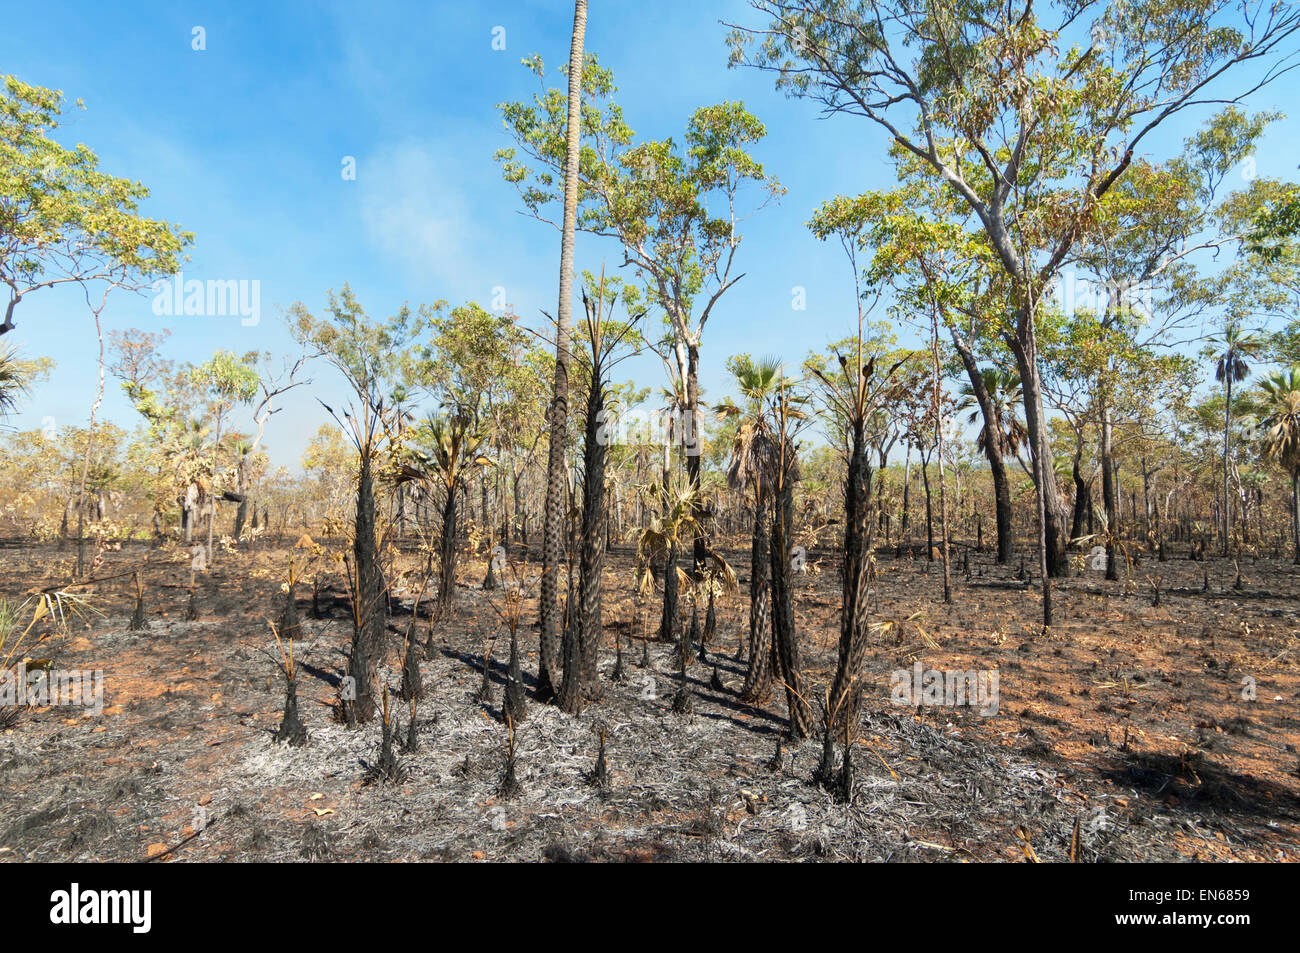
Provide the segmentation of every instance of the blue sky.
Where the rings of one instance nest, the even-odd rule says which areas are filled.
[[[500,285],[514,311],[538,328],[556,305],[559,234],[522,214],[514,187],[502,181],[491,153],[509,144],[495,104],[532,95],[538,86],[519,59],[539,52],[551,70],[567,57],[572,7],[563,1],[463,3],[149,2],[126,4],[42,2],[38,17],[8,17],[0,41],[0,71],[84,100],[85,111],[69,110],[62,138],[91,146],[106,171],[142,181],[153,191],[146,212],[180,224],[197,235],[185,278],[260,281],[261,322],[246,328],[237,317],[158,317],[147,295],[110,298],[105,327],[172,331],[165,356],[198,363],[220,348],[289,354],[294,348],[277,314],[297,300],[320,309],[328,290],[349,282],[368,311],[382,318],[407,302],[489,300]],[[742,0],[640,4],[592,0],[586,46],[614,71],[627,120],[641,137],[679,136],[691,111],[707,103],[740,98],[769,128],[756,154],[789,191],[782,201],[747,222],[737,268],[747,275],[713,312],[702,348],[702,381],[710,399],[727,392],[725,358],[733,353],[778,354],[796,365],[807,351],[849,334],[855,316],[851,274],[839,246],[819,243],[802,226],[818,203],[837,193],[854,193],[891,184],[885,138],[862,119],[821,119],[814,105],[776,94],[767,75],[727,68],[722,20],[754,21]],[[23,300],[10,339],[29,356],[52,355],[59,366],[12,422],[21,428],[84,423],[94,392],[96,344],[92,324],[77,293],[43,291]],[[307,439],[327,417],[314,398],[338,402],[343,387],[324,367],[316,367],[313,387],[294,392],[267,429],[266,446],[274,462],[295,468]],[[1276,124],[1258,155],[1258,174],[1292,178],[1300,141],[1291,120]],[[612,242],[587,238],[579,241],[578,266],[596,271],[622,259]],[[103,413],[129,429],[138,419],[110,378]],[[656,358],[623,364],[624,375],[658,386],[663,374]],[[1285,109],[1291,83],[1270,87],[1247,104],[1253,109]],[[1149,143],[1157,156],[1172,151],[1202,113]],[[807,288],[807,311],[791,310],[792,287]],[[343,157],[356,157],[356,181],[341,177]],[[505,28],[506,50],[492,49],[493,28]],[[205,30],[206,50],[191,49],[195,26]]]

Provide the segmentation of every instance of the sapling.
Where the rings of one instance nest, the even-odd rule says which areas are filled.
[[[198,610],[196,598],[195,583],[193,573],[191,571],[191,580],[189,588],[188,599],[184,617],[185,621],[196,621],[198,618]]]
[[[419,653],[414,637],[414,629],[418,616],[420,604],[427,588],[429,577],[426,576],[412,608],[412,617],[405,634],[402,670],[401,696],[414,702],[424,697],[424,690],[419,665]]]
[[[678,689],[673,698],[672,711],[677,714],[691,714],[693,710],[693,693],[687,679],[686,665],[689,654],[689,647],[686,641],[688,637],[684,632],[682,646],[678,649],[677,655],[679,666],[679,684]]]
[[[593,768],[588,774],[586,779],[588,784],[599,789],[603,790],[608,788],[610,780],[605,748],[606,727],[602,724],[597,730],[599,741],[599,747],[597,757]]]
[[[504,691],[501,716],[502,720],[513,724],[524,720],[527,715],[527,704],[518,645],[518,625],[523,602],[522,579],[516,567],[510,566],[511,578],[502,583],[507,589],[504,605],[500,606],[489,597],[488,601],[496,615],[507,628],[510,636],[510,644],[506,683]],[[487,669],[485,661],[485,687]]]
[[[289,561],[287,576],[280,588],[283,598],[280,615],[279,630],[283,637],[291,640],[301,636],[301,629],[296,604],[296,586],[299,579],[295,567],[292,554]]]
[[[128,626],[128,631],[142,631],[146,629],[146,624],[143,600],[143,590],[140,572],[137,570],[133,575],[136,598],[134,611]]]
[[[698,644],[699,660],[703,663],[707,663],[707,658],[701,637],[698,608],[698,599],[692,596],[692,620],[689,633],[683,644],[683,651],[689,656],[692,646]]]
[[[407,736],[402,750],[407,753],[413,753],[418,752],[419,746],[417,712],[417,701],[413,696],[410,700],[410,719],[408,725]]]
[[[363,784],[380,783],[400,783],[406,780],[409,772],[407,766],[398,758],[393,749],[394,730],[391,717],[387,686],[383,688],[382,703],[381,744],[376,762],[368,768],[363,779]]]
[[[484,704],[491,704],[493,695],[490,677],[491,665],[491,657],[496,637],[490,634],[486,639],[483,657],[481,684],[473,696],[474,701]]]
[[[286,681],[286,695],[282,720],[275,734],[275,741],[288,743],[291,747],[299,747],[307,744],[308,734],[299,716],[297,697],[296,669],[292,637],[287,637],[287,647],[274,623],[269,623],[282,657],[277,662]]]
[[[506,719],[507,741],[502,775],[497,790],[498,797],[503,800],[508,800],[519,794],[520,786],[516,774],[516,757],[514,727],[512,720]]]

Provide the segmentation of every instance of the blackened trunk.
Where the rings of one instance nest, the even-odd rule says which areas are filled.
[[[793,491],[791,474],[787,471],[781,480],[774,499],[769,563],[771,570],[773,652],[774,674],[785,687],[788,713],[790,737],[795,740],[807,738],[811,727],[811,712],[801,681],[801,668],[797,632],[794,620],[789,541],[793,520]]]
[[[361,453],[355,521],[354,557],[356,565],[356,604],[354,608],[354,629],[348,673],[352,680],[352,699],[345,698],[345,712],[350,723],[369,721],[376,709],[377,671],[382,651],[385,628],[382,573],[380,568],[375,531],[375,508],[372,468],[368,449]]]
[[[439,584],[437,610],[438,619],[443,620],[449,618],[454,602],[455,595],[458,518],[457,493],[456,488],[448,489],[443,509],[439,554]]]
[[[866,456],[863,421],[855,421],[845,488],[845,515],[844,560],[842,575],[842,606],[837,668],[829,700],[832,716],[828,726],[847,744],[851,743],[856,725],[861,688],[859,678],[868,643],[868,598],[871,550],[874,542],[873,523],[870,517],[872,472]]]
[[[559,694],[560,706],[566,713],[577,714],[582,710],[585,692],[595,683],[599,648],[602,632],[602,574],[606,542],[604,493],[606,446],[599,433],[599,422],[602,417],[604,393],[600,365],[596,362],[589,391],[584,442],[583,504],[579,564],[578,620],[572,628],[574,645],[566,646],[564,672]]]
[[[760,703],[766,700],[771,691],[771,626],[769,572],[768,506],[763,495],[756,495],[751,554],[749,631],[748,644],[748,667],[740,698],[749,703]]]

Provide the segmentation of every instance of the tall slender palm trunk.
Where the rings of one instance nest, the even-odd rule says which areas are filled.
[[[540,700],[548,700],[554,696],[557,685],[556,659],[561,625],[557,585],[558,567],[561,559],[565,517],[564,480],[565,440],[568,415],[568,386],[572,319],[573,271],[581,132],[580,117],[587,0],[575,0],[575,7],[568,75],[566,164],[556,343],[556,363],[549,421],[550,426],[543,536],[543,562],[540,588],[539,611],[541,625],[537,693]]]

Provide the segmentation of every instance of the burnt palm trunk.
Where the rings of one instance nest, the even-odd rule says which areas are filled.
[[[577,624],[571,627],[572,637],[566,637],[563,678],[559,694],[560,707],[567,713],[578,714],[582,708],[585,690],[595,682],[599,647],[602,631],[602,594],[601,579],[605,549],[605,509],[604,490],[606,447],[598,435],[604,395],[600,364],[596,361],[588,396],[586,424],[584,434],[584,472]]]
[[[773,651],[774,674],[785,687],[790,737],[795,740],[807,738],[811,727],[811,711],[801,683],[799,648],[794,619],[789,540],[793,521],[793,488],[788,463],[778,481],[772,512],[772,528],[769,564],[771,568]]]
[[[1300,565],[1300,474],[1292,474],[1292,496],[1291,503],[1294,553],[1293,560],[1295,565]]]
[[[698,581],[702,576],[707,559],[707,544],[704,532],[703,499],[700,493],[701,477],[702,435],[699,428],[698,401],[699,392],[698,375],[698,345],[692,343],[687,346],[688,361],[686,386],[688,406],[685,415],[685,425],[688,429],[685,447],[686,468],[691,487],[697,492],[693,506],[694,524],[696,528],[692,543],[693,562],[692,579]]]
[[[439,552],[439,582],[437,612],[439,619],[448,618],[454,602],[456,574],[456,541],[458,516],[457,497],[457,486],[448,489],[443,510]]]
[[[770,695],[772,677],[771,660],[771,595],[769,583],[769,539],[767,526],[768,510],[764,494],[756,492],[751,554],[749,629],[748,642],[748,667],[740,698],[749,703],[761,703]]]
[[[375,504],[373,492],[373,478],[369,448],[363,448],[361,453],[355,521],[355,537],[353,551],[356,567],[356,602],[354,606],[354,630],[348,669],[352,682],[352,699],[345,698],[345,713],[350,723],[369,721],[376,709],[377,671],[382,650],[385,625],[383,606],[383,584],[375,533]]]
[[[1072,475],[1075,485],[1075,496],[1071,524],[1071,539],[1077,539],[1083,536],[1088,513],[1091,507],[1091,490],[1088,482],[1083,477],[1080,464],[1080,459],[1077,454],[1073,461],[1072,470]]]
[[[839,735],[844,744],[850,744],[856,723],[861,689],[859,678],[868,643],[868,599],[871,548],[874,543],[874,524],[870,517],[872,471],[866,456],[863,421],[854,421],[852,447],[845,486],[845,529],[841,624],[836,673],[830,693],[831,730]]]
[[[666,641],[675,641],[678,633],[679,621],[679,588],[677,574],[677,546],[674,541],[667,546],[664,573],[664,593],[660,631],[660,638]]]

